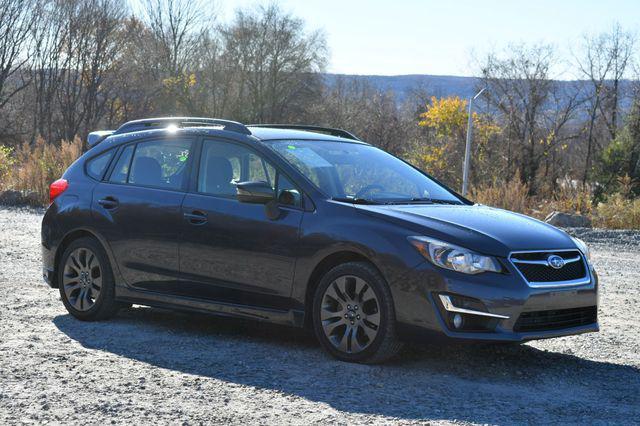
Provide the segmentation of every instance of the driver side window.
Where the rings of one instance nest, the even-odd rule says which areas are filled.
[[[197,192],[227,198],[236,198],[236,183],[247,181],[260,181],[268,183],[274,190],[274,194],[280,203],[300,207],[302,198],[299,191],[291,181],[277,171],[274,167],[258,154],[242,145],[214,140],[205,140],[203,144],[198,173]]]
[[[236,197],[236,183],[244,181],[260,181],[267,182],[275,190],[275,182],[276,172],[274,168],[261,157],[247,148],[237,144],[211,140],[205,140],[203,144],[202,153],[199,166],[197,191],[206,194],[232,198]]]

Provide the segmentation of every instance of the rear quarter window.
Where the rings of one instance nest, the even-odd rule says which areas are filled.
[[[86,162],[86,173],[92,178],[97,180],[101,180],[114,154],[114,150],[112,148],[111,150],[92,158]]]

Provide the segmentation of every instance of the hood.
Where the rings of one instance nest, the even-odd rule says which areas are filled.
[[[358,210],[362,213],[393,222],[413,231],[418,235],[428,236],[448,242],[482,253],[505,257],[512,251],[527,250],[556,250],[577,248],[567,233],[541,221],[523,215],[500,209],[479,205],[417,205],[357,205]]]

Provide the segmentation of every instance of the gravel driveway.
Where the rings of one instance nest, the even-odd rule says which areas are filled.
[[[150,423],[191,424],[227,422],[236,424],[385,423],[639,423],[640,415],[640,233],[617,231],[585,231],[576,233],[591,244],[602,285],[600,313],[601,332],[518,345],[430,345],[410,347],[398,360],[383,366],[352,365],[335,361],[323,353],[312,337],[303,331],[207,316],[175,313],[157,309],[134,307],[108,322],[82,323],[67,315],[57,293],[42,282],[39,243],[41,212],[0,208],[0,424],[60,422],[90,424]]]

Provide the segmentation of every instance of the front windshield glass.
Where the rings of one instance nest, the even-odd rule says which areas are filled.
[[[345,201],[380,203],[427,203],[432,202],[461,204],[461,201],[446,189],[402,161],[380,149],[363,144],[328,141],[296,141],[287,140],[273,142],[272,147],[294,166],[323,192],[332,198]]]

